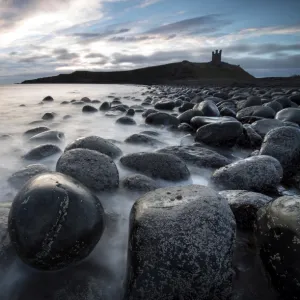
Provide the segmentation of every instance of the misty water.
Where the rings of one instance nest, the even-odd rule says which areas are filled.
[[[8,184],[7,180],[10,175],[25,166],[36,162],[27,162],[20,157],[36,145],[26,139],[23,134],[26,130],[39,126],[47,126],[52,129],[64,132],[65,140],[57,145],[63,150],[67,144],[80,137],[94,135],[115,140],[117,146],[121,148],[124,154],[142,151],[154,151],[156,148],[124,144],[124,140],[133,133],[138,133],[144,130],[154,130],[146,125],[140,113],[136,113],[134,117],[137,125],[131,126],[115,124],[116,117],[107,117],[104,112],[89,114],[82,113],[82,105],[61,105],[61,101],[79,100],[84,97],[88,97],[92,100],[107,101],[112,101],[114,96],[120,98],[123,104],[132,105],[138,105],[148,96],[142,94],[147,91],[147,87],[143,86],[121,85],[70,85],[18,85],[0,86],[0,136],[9,135],[0,139],[0,187],[1,191],[0,202],[4,203],[12,201],[17,192]],[[8,262],[8,268],[0,271],[0,299],[26,299],[117,299],[121,297],[126,264],[129,213],[134,201],[138,199],[140,195],[126,191],[120,187],[116,192],[97,194],[106,211],[107,225],[102,238],[92,253],[86,260],[75,266],[59,272],[40,272],[27,267],[16,257]],[[180,139],[184,134],[167,130],[162,128],[153,129],[160,133],[158,139],[168,145],[180,145]],[[190,183],[208,185],[207,176],[197,169],[190,168],[192,176],[188,182],[176,183],[180,185]],[[53,120],[37,124],[28,124],[34,121],[40,120],[45,112],[53,112],[57,114]],[[38,162],[46,165],[54,171],[59,154]],[[117,158],[116,162],[120,175],[120,181],[127,175],[133,173],[123,168]],[[51,95],[55,101],[39,104],[46,95]],[[169,182],[160,182],[160,186],[168,186]],[[70,119],[62,119],[66,115],[71,115]],[[98,108],[101,104],[90,104]]]

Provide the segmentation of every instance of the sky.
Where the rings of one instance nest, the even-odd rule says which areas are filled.
[[[51,76],[63,73],[70,73],[76,70],[105,71],[125,70],[186,60],[193,62],[206,62],[211,60],[211,52],[216,49],[223,49],[222,60],[240,66],[256,77],[273,76],[288,76],[300,74],[300,0],[0,0],[0,83],[14,83],[33,78]]]

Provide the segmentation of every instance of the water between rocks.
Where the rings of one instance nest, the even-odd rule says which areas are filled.
[[[84,97],[88,97],[92,100],[111,101],[117,96],[126,105],[139,105],[148,95],[142,95],[148,88],[144,86],[120,85],[84,85],[64,84],[62,85],[14,85],[0,86],[0,151],[0,202],[9,202],[13,199],[17,191],[8,185],[7,178],[14,172],[31,163],[20,158],[34,145],[24,138],[23,133],[28,130],[37,126],[47,126],[52,129],[62,131],[65,135],[65,140],[57,145],[63,150],[68,143],[80,137],[94,135],[115,140],[125,154],[142,151],[153,151],[153,148],[126,144],[122,142],[132,134],[154,129],[145,125],[141,112],[134,115],[137,125],[130,126],[115,124],[116,117],[109,117],[103,112],[88,114],[82,113],[82,105],[60,105],[64,101],[79,100]],[[120,298],[122,282],[125,273],[126,263],[129,214],[133,203],[139,196],[133,193],[128,192],[120,188],[117,192],[106,194],[98,194],[108,216],[107,227],[98,245],[89,257],[77,266],[58,272],[39,272],[31,270],[15,258],[8,264],[8,268],[0,271],[0,299],[20,299],[24,300],[31,299],[92,299],[112,299],[116,300]],[[160,135],[156,138],[168,145],[179,145],[183,133],[170,131],[160,128],[154,128]],[[199,169],[190,169],[192,175],[189,183],[208,185],[208,180]],[[41,118],[46,112],[53,112],[57,114],[53,120],[49,120],[39,124],[28,124]],[[54,171],[59,155],[40,161]],[[121,166],[117,158],[116,162],[120,175],[120,180],[130,173]],[[46,95],[51,95],[55,101],[40,103]],[[100,103],[88,103],[99,109]],[[71,115],[70,119],[62,119],[66,115]],[[168,182],[161,182],[162,186],[167,186]]]

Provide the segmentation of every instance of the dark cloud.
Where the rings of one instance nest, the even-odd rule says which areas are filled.
[[[58,48],[53,50],[53,54],[56,55],[56,59],[59,60],[71,60],[79,57],[80,56],[76,53],[72,53],[67,50],[68,49],[62,48]]]
[[[188,19],[154,28],[146,32],[152,34],[160,34],[165,35],[183,33],[200,34],[211,33],[216,31],[222,28],[223,26],[231,24],[233,22],[219,19],[219,15],[213,14],[211,15],[207,15],[199,17]]]
[[[114,42],[125,42],[123,43],[130,42],[137,42],[151,40],[161,39],[161,37],[156,35],[138,35],[136,36],[115,36],[110,38],[109,41]],[[173,39],[178,35],[174,34],[169,34],[171,35],[167,35],[164,39],[169,40]]]
[[[39,60],[46,59],[47,59],[51,58],[47,55],[34,55],[36,56],[31,56],[24,58],[20,59],[19,62],[22,63],[34,63]]]
[[[85,54],[85,58],[108,58],[106,56],[100,53],[90,53],[86,55]]]
[[[9,55],[14,56],[18,54],[16,51],[13,51],[9,53],[11,54]]]

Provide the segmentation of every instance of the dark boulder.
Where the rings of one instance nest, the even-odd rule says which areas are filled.
[[[190,173],[186,165],[183,160],[179,159],[177,156],[169,154],[141,152],[137,153],[130,154],[123,156],[120,160],[121,164],[130,169],[137,171],[154,178],[158,178],[170,181],[177,181],[186,180],[190,177]]]
[[[203,116],[203,113],[201,111],[192,109],[189,109],[181,114],[177,117],[180,123],[185,123],[190,124],[191,121],[194,117],[199,116]]]
[[[154,107],[155,109],[166,110],[173,110],[175,107],[175,102],[173,101],[160,101],[156,103]]]
[[[203,114],[205,116],[217,117],[220,116],[220,113],[218,108],[215,103],[211,100],[204,100],[204,101],[200,103],[195,105],[193,109],[196,110],[200,110]]]
[[[83,105],[82,112],[87,113],[91,113],[98,112],[98,109],[90,105],[85,105],[84,107]]]
[[[8,179],[8,181],[14,188],[19,189],[29,180],[35,176],[41,174],[50,172],[49,168],[46,166],[42,164],[31,164],[12,174]]]
[[[278,112],[275,117],[276,119],[281,121],[284,122],[292,122],[297,124],[300,125],[300,110],[299,108],[295,108],[291,107],[292,108],[286,108]]]
[[[128,176],[122,182],[123,187],[131,191],[140,192],[148,192],[154,190],[158,188],[158,184],[152,179],[144,175],[139,174],[136,174]]]
[[[65,138],[64,132],[52,130],[48,130],[43,132],[42,132],[33,136],[29,139],[29,141],[34,142],[40,142],[40,141],[44,142],[48,141],[55,142],[60,142],[64,140]]]
[[[159,125],[170,126],[174,125],[177,126],[179,125],[179,121],[176,117],[166,113],[159,112],[157,113],[153,113],[147,116],[145,120],[146,124],[155,125]]]
[[[85,103],[91,103],[91,99],[87,97],[83,97],[80,101],[81,101]]]
[[[300,105],[300,93],[296,93],[292,95],[289,97],[290,100],[298,105]]]
[[[240,190],[244,190],[260,192],[267,191],[274,191],[281,181],[283,172],[279,161],[271,156],[259,155],[240,160],[219,169],[214,172],[211,179],[214,186],[219,189]]]
[[[274,110],[275,114],[276,113],[284,108],[282,106],[280,103],[275,100],[270,102],[269,102],[263,105],[264,106],[269,107]]]
[[[249,124],[245,124],[244,126],[243,124],[243,132],[238,139],[236,143],[238,145],[244,148],[252,149],[256,149],[260,147],[262,143],[262,138]]]
[[[227,107],[225,107],[220,110],[220,115],[223,116],[227,116],[234,117],[235,119],[236,115],[235,111]]]
[[[178,126],[178,130],[184,132],[190,132],[188,133],[194,132],[194,128],[187,123],[182,123]]]
[[[286,126],[287,125],[283,122],[279,120],[275,119],[262,119],[251,124],[251,126],[263,139],[267,133],[273,129]]]
[[[126,138],[124,142],[126,143],[140,145],[149,145],[156,146],[163,145],[163,143],[156,139],[150,136],[143,134],[134,134]]]
[[[38,127],[27,130],[24,134],[25,136],[30,138],[31,137],[40,133],[50,130],[50,128],[43,126],[39,127]]]
[[[190,121],[191,124],[196,130],[201,127],[205,125],[212,124],[217,124],[222,122],[233,121],[237,122],[238,121],[234,118],[230,117],[213,117],[199,116],[195,116],[197,117],[193,117]]]
[[[54,99],[50,96],[46,96],[43,100],[43,101],[48,102],[54,101]]]
[[[131,108],[126,112],[126,116],[134,116],[135,114],[135,110]]]
[[[55,115],[52,113],[45,113],[42,118],[44,120],[50,120],[54,119]]]
[[[43,270],[55,270],[64,268],[72,264],[79,262],[90,254],[98,242],[104,229],[104,211],[98,198],[94,195],[84,186],[72,178],[58,173],[41,174],[35,177],[26,184],[15,197],[9,214],[8,227],[10,237],[13,245],[18,255],[24,262],[32,267]]]
[[[65,148],[65,152],[73,149],[77,149],[79,148],[93,150],[106,155],[114,159],[122,155],[122,151],[115,145],[109,141],[100,137],[96,136],[89,136],[87,137],[79,138],[72,142]]]
[[[142,113],[142,117],[146,118],[147,117],[151,114],[156,113],[158,113],[158,111],[154,109],[148,109]]]
[[[237,119],[241,120],[244,117],[250,117],[248,116],[255,117],[270,118],[274,118],[276,113],[275,114],[274,110],[269,107],[263,106],[250,106],[252,107],[247,107],[237,112]]]
[[[48,157],[54,155],[56,155],[62,152],[60,148],[58,146],[51,144],[44,144],[36,147],[27,152],[22,158],[26,159],[27,160],[40,160]]]
[[[128,125],[136,125],[136,124],[135,120],[130,117],[126,116],[125,116],[118,118],[116,121],[117,124]]]
[[[149,300],[164,299],[188,299],[199,300],[210,299],[229,300],[231,295],[233,270],[232,265],[233,250],[235,239],[235,223],[233,215],[226,200],[211,189],[196,185],[158,189],[143,196],[134,204],[130,216],[130,228],[128,248],[128,261],[127,276],[125,284],[125,300],[145,299]]]
[[[178,109],[179,113],[180,111],[181,113],[191,109],[193,109],[194,105],[195,105],[194,103],[186,102],[182,104]]]
[[[99,108],[100,111],[108,111],[110,108],[110,103],[108,102],[103,102]]]
[[[85,185],[89,188],[96,191],[107,191],[112,190],[118,187],[119,183],[119,174],[116,165],[110,157],[106,155],[93,150],[78,148],[79,149],[74,149],[64,152],[57,162],[56,171],[70,176],[76,179]]]
[[[237,104],[237,109],[239,110],[243,109],[247,107],[257,106],[261,106],[262,104],[261,98],[258,96],[250,96],[246,99],[248,100],[240,101]]]
[[[67,101],[63,101],[62,100],[61,105],[66,105],[70,103]]]

